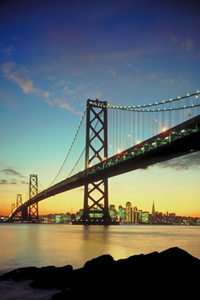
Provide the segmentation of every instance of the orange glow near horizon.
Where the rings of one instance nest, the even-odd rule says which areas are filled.
[[[123,175],[114,177],[109,179],[109,204],[115,204],[117,210],[119,205],[126,206],[126,202],[130,201],[132,206],[136,206],[143,211],[148,211],[151,213],[152,204],[154,198],[155,204],[155,210],[159,212],[166,213],[167,210],[170,213],[175,213],[179,216],[187,216],[200,217],[200,209],[199,196],[200,192],[198,170],[186,170],[183,172],[171,170],[155,166],[144,170],[133,171]],[[39,202],[39,215],[54,213],[65,213],[67,212],[74,213],[83,207],[84,187],[80,187]],[[1,204],[0,215],[10,216],[12,202],[16,204],[16,196],[19,192],[19,187],[15,184],[10,191],[6,190],[2,192],[0,198]],[[23,196],[23,202],[25,202],[25,196],[27,193],[27,185],[22,192]]]

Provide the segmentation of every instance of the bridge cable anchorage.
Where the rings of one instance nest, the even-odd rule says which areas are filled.
[[[59,175],[64,166],[64,165],[68,158],[74,144],[80,129],[82,124],[87,110],[87,106],[86,106],[81,118],[80,122],[74,137],[70,147],[66,156],[57,174],[52,182],[48,187],[48,188],[51,187]]]
[[[67,177],[68,178],[69,178],[78,164],[84,153],[86,149],[86,148],[85,146],[79,157],[77,161]],[[96,124],[95,124],[94,128],[95,130],[99,122],[99,120],[97,120]],[[92,139],[94,135],[94,132],[92,132],[90,136],[90,139]],[[101,117],[102,113],[102,111],[99,116]]]
[[[173,99],[171,98],[168,100],[163,100],[162,102],[158,102],[141,105],[127,106],[117,106],[109,104],[108,103],[106,107],[110,109],[115,109],[131,111],[137,111],[141,112],[150,111],[157,111],[155,110],[143,110],[140,108],[145,108],[150,107],[157,106],[178,101],[185,99],[187,99],[193,96],[197,96],[197,98],[200,94],[200,92],[198,89],[196,92],[189,94],[186,95],[181,97],[179,95],[178,97]],[[99,103],[93,102],[93,104],[97,106],[102,106],[98,104]],[[192,107],[193,107],[196,105],[194,104]],[[184,107],[187,108],[191,108],[189,107]],[[161,111],[162,111],[162,109],[158,110]],[[177,109],[179,109],[178,107]],[[173,110],[175,110],[174,108]]]

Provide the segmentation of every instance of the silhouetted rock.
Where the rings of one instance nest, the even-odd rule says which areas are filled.
[[[32,280],[38,275],[39,269],[40,268],[32,267],[25,267],[23,268],[19,268],[4,274],[1,276],[0,277],[0,281],[5,280],[12,279],[14,281],[31,280]]]
[[[73,270],[71,265],[58,268],[54,267],[35,268],[35,267],[17,269],[1,276],[0,280],[12,279],[13,280],[30,280],[34,279],[29,286],[40,288],[57,288],[62,291],[55,294],[52,298],[53,300],[76,299],[80,297],[84,297],[88,299],[101,298],[105,299],[124,298],[128,297],[132,299],[139,297],[144,300],[147,297],[161,298],[164,295],[171,298],[184,299],[185,295],[194,296],[198,295],[199,285],[198,273],[200,266],[200,260],[192,256],[185,251],[178,248],[170,248],[160,253],[156,252],[144,255],[135,255],[128,258],[115,261],[111,255],[104,255],[93,259],[85,263],[84,267],[79,269]]]
[[[40,271],[36,277],[34,281],[32,281],[29,285],[32,287],[36,288],[49,289],[54,288],[63,289],[69,287],[70,285],[69,283],[71,279],[73,269],[71,265],[67,265],[67,266],[55,268],[55,267],[45,267],[40,269]]]

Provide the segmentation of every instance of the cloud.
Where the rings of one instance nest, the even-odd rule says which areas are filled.
[[[70,112],[74,112],[74,108],[68,103],[66,98],[56,98],[54,101],[54,103],[58,105],[59,107],[64,108],[70,111]]]
[[[0,179],[0,184],[5,185],[3,184],[8,184],[8,181],[4,179],[2,179],[1,181]]]
[[[9,62],[5,63],[1,65],[1,70],[4,72],[2,73],[6,73],[6,74],[11,72],[11,70],[17,65],[13,62]]]
[[[44,98],[46,99],[50,97],[50,93],[51,92],[47,91],[43,93]]]
[[[1,65],[1,69],[6,77],[10,79],[16,83],[20,86],[25,94],[33,93],[37,93],[39,90],[34,88],[33,85],[33,81],[29,80],[31,79],[26,78],[26,76],[22,75],[19,69],[14,71],[13,69],[17,66],[16,65],[14,62],[8,62]]]
[[[13,180],[9,183],[12,184],[16,185],[18,183],[14,180]]]
[[[0,184],[3,185],[10,184],[14,185],[12,184],[16,185],[18,183],[14,180],[13,180],[10,182],[9,183],[6,179],[2,179],[1,181],[0,179]]]
[[[21,184],[30,184],[28,182],[22,181],[21,180]]]
[[[12,79],[15,82],[21,87],[25,95],[26,94],[33,93],[37,92],[37,90],[33,88],[33,82],[25,77],[20,75],[16,72],[17,73],[12,73],[8,75],[8,78]]]
[[[7,168],[9,169],[4,169],[0,171],[3,172],[5,175],[18,176],[21,178],[26,178],[26,177],[22,175],[22,174],[18,172],[13,169]]]
[[[178,171],[193,169],[200,169],[200,151],[194,153],[193,154],[182,156],[181,157],[170,160],[163,162],[158,166],[162,169],[164,169],[168,168]]]

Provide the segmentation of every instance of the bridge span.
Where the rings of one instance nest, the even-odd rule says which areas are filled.
[[[28,207],[43,200],[61,193],[83,186],[87,183],[87,184],[100,181],[104,178],[108,178],[119,175],[124,173],[143,168],[147,168],[148,166],[181,156],[189,154],[196,151],[200,151],[200,115],[197,116],[167,130],[129,148],[109,158],[105,157],[97,164],[85,170],[67,178],[39,193],[30,199],[13,211],[9,218],[10,222],[20,212],[26,215]],[[100,201],[94,201],[98,205]]]

